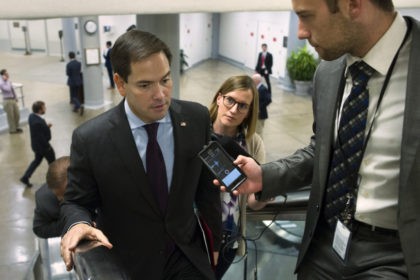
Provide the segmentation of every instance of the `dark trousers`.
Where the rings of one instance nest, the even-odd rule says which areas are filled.
[[[80,108],[81,104],[79,98],[79,96],[80,86],[69,86],[70,90],[71,100],[74,106],[75,111],[76,110]]]
[[[374,231],[366,226],[356,228],[351,239],[347,258],[345,262],[338,256],[332,248],[333,236],[333,232],[327,225],[323,224],[319,225],[305,258],[298,270],[298,280],[304,280],[308,279],[315,280],[337,280],[344,279],[348,280],[381,279],[391,279],[395,280],[404,279],[408,279],[407,270],[404,260],[398,234],[390,232]]]
[[[237,249],[227,248],[225,248],[222,244],[219,255],[215,273],[216,275],[216,279],[218,280],[222,279],[223,276],[227,271],[231,265],[236,255]]]
[[[44,158],[47,160],[48,164],[52,163],[55,159],[55,153],[52,147],[51,147],[42,153],[35,153],[35,159],[31,162],[29,166],[25,172],[23,176],[23,178],[28,179],[32,176],[33,173],[40,164],[41,163],[43,158]]]
[[[110,82],[110,86],[111,88],[115,88],[115,86],[113,78],[113,73],[112,66],[106,66],[107,71],[109,78]]]
[[[268,91],[271,93],[271,89],[270,76],[269,78],[270,74],[268,72],[266,75],[265,70],[266,69],[261,69],[260,74],[263,78],[264,76],[264,78],[266,82]]]
[[[172,253],[167,262],[164,271],[163,276],[164,274],[163,280],[194,280],[209,279],[203,275],[189,260],[179,249],[175,249]]]

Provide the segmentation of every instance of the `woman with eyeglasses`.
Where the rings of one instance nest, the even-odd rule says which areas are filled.
[[[217,140],[223,137],[229,137],[244,151],[262,164],[265,160],[265,151],[264,144],[261,137],[255,132],[258,115],[258,92],[253,82],[252,78],[246,75],[229,77],[217,91],[209,108],[210,116],[213,126],[214,139]],[[257,210],[262,208],[267,204],[255,200],[254,194],[247,196],[235,196],[228,193],[221,193],[223,231],[222,248],[221,246],[216,269],[216,278],[221,279],[233,261],[236,255],[242,256],[245,252],[245,240],[244,240],[246,224],[246,203],[253,209]]]

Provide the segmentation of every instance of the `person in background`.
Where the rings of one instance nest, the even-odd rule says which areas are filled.
[[[109,89],[114,89],[115,87],[115,85],[113,77],[113,71],[111,61],[111,59],[112,43],[111,41],[107,41],[106,44],[106,48],[107,48],[104,52],[103,56],[105,60],[105,67],[106,67],[110,83],[110,85]]]
[[[223,137],[228,137],[239,147],[233,147],[237,150],[242,150],[243,152],[236,152],[235,157],[238,153],[250,155],[261,163],[265,162],[265,151],[264,144],[260,136],[255,132],[258,112],[258,93],[253,82],[252,78],[246,75],[229,77],[220,87],[217,91],[209,107],[210,115],[213,126],[214,139],[217,140]],[[246,208],[248,200],[249,207],[256,210],[264,207],[266,203],[262,202],[256,201],[253,194],[237,197],[230,194],[221,192],[220,196],[222,204],[222,219],[223,227],[222,244],[216,268],[216,278],[221,279],[233,261],[237,254],[242,256],[245,252],[245,248],[246,224]],[[229,154],[235,153],[232,149],[232,144],[223,146],[224,139],[222,145]]]
[[[61,245],[61,254],[68,270],[73,266],[71,254],[82,239],[98,241],[108,248],[112,248],[131,279],[214,279],[211,263],[203,244],[194,210],[194,204],[213,233],[215,251],[221,246],[221,219],[220,192],[212,186],[210,174],[196,154],[210,141],[211,127],[208,109],[200,104],[171,98],[173,85],[170,69],[172,55],[167,45],[154,35],[134,28],[120,36],[115,42],[111,55],[115,84],[120,94],[124,98],[120,104],[95,118],[84,123],[73,132],[68,177],[69,181],[61,208],[61,212],[65,223]],[[93,227],[93,217],[97,209],[97,227]]]
[[[61,236],[63,228],[63,223],[60,217],[60,203],[62,202],[65,190],[67,186],[67,169],[70,163],[70,156],[64,156],[57,159],[50,164],[46,176],[46,183],[39,188],[35,193],[35,206],[33,224],[33,231],[39,238],[48,238]]]
[[[10,81],[8,72],[5,68],[0,71],[1,78],[0,81],[0,90],[2,94],[3,100],[3,108],[7,115],[7,119],[9,128],[9,133],[12,134],[21,133],[24,131],[19,127],[20,115],[19,108],[17,103],[18,101],[17,96],[14,89],[11,81]]]
[[[28,187],[33,187],[29,180],[33,173],[40,164],[44,157],[50,165],[55,159],[55,153],[52,147],[49,142],[51,139],[51,132],[50,128],[53,124],[46,122],[42,115],[44,115],[46,111],[46,107],[44,101],[35,101],[32,106],[32,112],[29,116],[28,121],[30,130],[31,144],[32,149],[35,155],[35,159],[32,161],[22,177],[21,176],[20,181]]]
[[[71,51],[68,56],[70,60],[66,66],[66,74],[68,77],[67,84],[70,90],[71,101],[73,105],[73,112],[79,112],[79,109],[82,116],[83,112],[83,108],[79,99],[79,94],[83,85],[81,67],[81,62],[77,61],[75,53]]]
[[[261,75],[257,73],[257,74],[252,75],[252,78],[255,85],[258,91],[259,95],[259,108],[257,124],[256,128],[256,132],[262,137],[265,121],[268,117],[267,107],[272,101],[271,94],[268,90],[266,86],[262,83],[262,79]]]
[[[420,88],[419,84],[420,64],[420,22],[410,17],[404,17],[395,9],[392,0],[368,0],[362,1],[340,0],[292,0],[293,8],[299,19],[298,37],[310,41],[322,59],[314,78],[313,104],[314,116],[313,135],[308,146],[297,151],[291,156],[260,166],[252,158],[240,157],[235,161],[249,177],[234,193],[257,193],[262,199],[287,192],[311,183],[311,192],[307,209],[306,224],[297,262],[296,271],[299,279],[420,279],[420,244],[419,240],[420,216],[420,159],[419,131],[420,125]]]
[[[268,89],[268,90],[271,94],[271,91],[270,74],[272,74],[273,59],[273,55],[269,52],[267,50],[267,45],[268,44],[264,43],[261,46],[262,50],[263,51],[259,53],[257,63],[255,69],[255,71],[261,75],[265,79]]]

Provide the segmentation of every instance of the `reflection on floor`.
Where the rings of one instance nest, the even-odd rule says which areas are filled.
[[[0,279],[23,279],[35,252],[35,243],[32,231],[32,223],[34,204],[34,194],[44,181],[47,167],[46,161],[42,163],[31,178],[33,188],[27,189],[18,181],[33,157],[30,145],[28,125],[23,125],[23,134],[10,134],[6,132],[0,134],[0,158],[2,165],[0,175],[1,186],[0,191]],[[25,104],[28,109],[35,100],[42,100],[46,102],[47,111],[45,118],[52,123],[52,144],[58,157],[69,154],[72,132],[75,127],[120,102],[121,98],[117,91],[106,90],[108,83],[105,67],[102,81],[105,99],[110,104],[99,110],[86,110],[83,116],[73,113],[69,104],[69,93],[66,84],[65,63],[61,62],[59,57],[49,57],[44,54],[34,54],[26,56],[19,52],[0,52],[1,68],[7,68],[12,81],[22,83],[25,96]],[[267,152],[267,160],[273,160],[289,154],[298,148],[308,144],[311,132],[312,117],[311,110],[311,98],[307,96],[297,96],[292,93],[284,92],[273,78],[273,101],[268,110],[269,115],[263,135]],[[208,105],[216,90],[229,75],[252,74],[251,70],[232,66],[221,61],[209,60],[185,72],[181,79],[181,99],[192,100]],[[276,279],[294,279],[292,273],[296,257],[296,245],[292,243],[282,244],[282,240],[274,236],[272,232],[267,230],[262,241],[257,242],[258,248],[258,271],[259,279],[273,279],[271,275],[285,275]],[[232,266],[225,279],[243,279],[243,262]],[[251,243],[248,264],[248,274],[252,271],[255,258]],[[249,233],[262,227],[262,223],[255,224],[249,223]],[[250,276],[246,279],[255,279]]]

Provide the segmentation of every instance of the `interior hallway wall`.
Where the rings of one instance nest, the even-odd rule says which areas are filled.
[[[287,11],[280,12],[246,12],[222,13],[215,17],[210,13],[188,13],[180,14],[180,47],[188,56],[187,61],[190,67],[215,56],[211,53],[217,50],[218,55],[242,66],[253,69],[257,60],[257,56],[260,51],[260,45],[264,42],[268,44],[268,50],[273,53],[274,59],[273,75],[281,80],[285,77],[285,67],[288,51],[285,40],[297,34],[289,34],[291,13]],[[25,21],[19,20],[0,20],[0,50],[5,51],[12,49],[24,50],[24,37],[20,26],[27,25],[31,34],[31,46],[38,49],[48,51],[49,55],[60,55],[60,43],[57,34],[62,27],[59,19]],[[118,36],[125,32],[128,26],[136,23],[136,15],[114,15],[112,16],[99,16],[99,24],[101,55],[105,49],[105,42],[109,40],[114,42]],[[420,19],[420,8],[414,9],[400,9],[400,13]],[[213,46],[214,36],[218,36],[218,47]],[[215,24],[214,18],[220,19],[215,33],[214,28]],[[105,31],[105,26],[110,27],[109,31]]]
[[[180,14],[180,47],[188,57],[186,59],[190,67],[204,60],[209,59],[212,55],[212,51],[213,29],[212,14],[208,13],[191,13],[187,14]],[[184,68],[187,69],[188,67]]]

